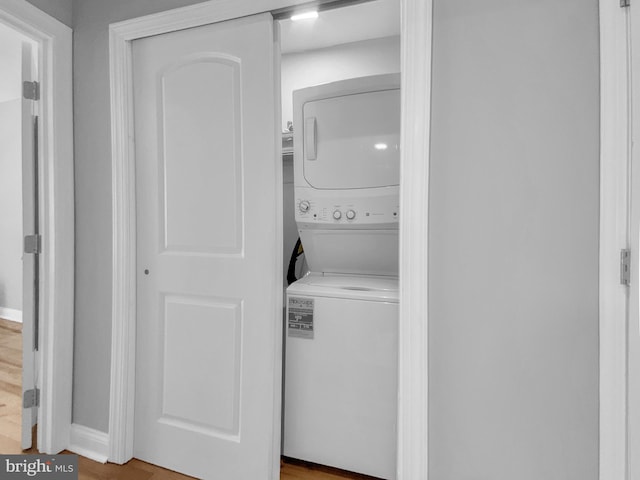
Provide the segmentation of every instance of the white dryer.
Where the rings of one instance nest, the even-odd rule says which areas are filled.
[[[400,154],[400,74],[386,74],[350,79],[293,91],[294,117],[294,157],[295,217],[309,267],[314,272],[347,273],[398,276],[398,245]]]
[[[398,283],[397,278],[334,274],[311,273],[287,289],[287,301],[284,442],[283,455],[390,480],[395,479],[396,450],[398,305]]]

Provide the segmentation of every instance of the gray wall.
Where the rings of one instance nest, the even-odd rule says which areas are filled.
[[[108,431],[111,331],[111,289],[112,249],[110,113],[108,41],[108,27],[110,23],[200,2],[191,0],[82,0],[74,2],[73,17],[74,39],[74,115],[75,159],[76,279],[73,414],[73,421],[104,432]]]
[[[430,473],[434,480],[484,479],[499,480],[594,480],[598,479],[598,274],[599,179],[599,73],[598,2],[594,0],[435,0],[434,11],[432,143],[431,150],[429,313]]]
[[[68,26],[72,26],[72,20],[73,0],[27,0],[27,1],[60,21]]]
[[[21,103],[20,99],[0,102],[0,254],[0,308],[4,308],[21,311],[22,307],[22,174],[21,115]],[[19,82],[20,77],[20,70],[14,70],[15,78]]]

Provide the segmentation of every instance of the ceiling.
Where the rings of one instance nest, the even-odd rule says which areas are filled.
[[[289,19],[281,20],[281,50],[283,54],[312,50],[329,47],[341,44],[391,36],[400,35],[400,0],[375,0],[345,7],[330,10],[320,11],[318,19],[310,19],[293,22]]]

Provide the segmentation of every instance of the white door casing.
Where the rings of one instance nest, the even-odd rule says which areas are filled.
[[[629,124],[628,69],[628,8],[620,8],[620,3],[601,0],[599,4],[600,38],[600,227],[599,311],[600,397],[600,480],[629,480],[634,477],[627,477],[628,460],[627,455],[627,386],[626,353],[627,289],[620,282],[620,250],[628,247],[628,166],[629,144],[628,128]]]
[[[134,102],[136,149],[137,235],[137,317],[135,434],[134,455],[140,459],[201,478],[246,479],[268,478],[271,471],[273,424],[275,337],[280,318],[273,315],[282,298],[273,295],[273,280],[279,276],[273,253],[279,250],[276,217],[278,168],[273,160],[276,148],[273,58],[273,19],[269,13],[136,40],[133,46]]]
[[[40,261],[40,314],[41,326],[39,334],[38,384],[40,388],[39,426],[37,443],[40,452],[50,454],[56,453],[68,447],[71,422],[73,351],[74,240],[74,200],[72,98],[72,30],[25,0],[0,0],[0,22],[28,37],[37,44],[38,55],[37,64],[41,82],[39,147],[41,166],[39,187],[40,193],[40,229],[42,236],[42,253]]]
[[[627,479],[636,479],[640,473],[640,300],[640,152],[640,84],[640,7],[632,3],[628,9],[627,37],[630,41],[628,57],[622,59],[629,62],[628,81],[629,88],[627,100],[629,108],[629,128],[624,132],[630,136],[627,140],[628,154],[628,162],[624,166],[629,177],[628,189],[623,189],[625,196],[624,201],[628,202],[629,214],[629,223],[625,232],[627,247],[630,251],[630,282],[628,288],[628,310],[627,323],[620,328],[626,327],[627,342],[626,349],[621,349],[620,356],[625,355],[628,387],[626,408],[627,420]]]
[[[22,168],[22,176],[23,236],[34,235],[38,233],[38,222],[37,215],[38,201],[37,176],[38,172],[37,143],[37,99],[25,98],[24,93],[21,100]],[[37,334],[35,323],[38,313],[39,253],[23,253],[23,269],[22,274],[23,288],[22,371],[22,392],[25,399],[25,392],[37,392],[36,376],[37,352],[36,348]],[[37,82],[38,78],[36,69],[34,48],[29,42],[22,42],[22,82]],[[37,422],[37,406],[24,407],[23,401],[22,420],[22,448],[27,449],[32,447],[32,428]]]

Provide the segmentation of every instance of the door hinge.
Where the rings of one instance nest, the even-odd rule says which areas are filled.
[[[41,254],[41,236],[36,234],[34,235],[28,235],[24,237],[24,253],[29,254]]]
[[[33,388],[24,392],[23,401],[23,408],[27,408],[38,407],[40,398],[40,392],[38,388]]]
[[[40,92],[39,83],[36,81],[23,81],[23,98],[31,100],[39,100],[40,96]]]
[[[632,0],[620,0],[620,7],[622,8],[629,7],[630,5],[630,1]]]
[[[620,283],[623,285],[630,285],[630,277],[631,257],[629,249],[622,249],[620,255]]]

